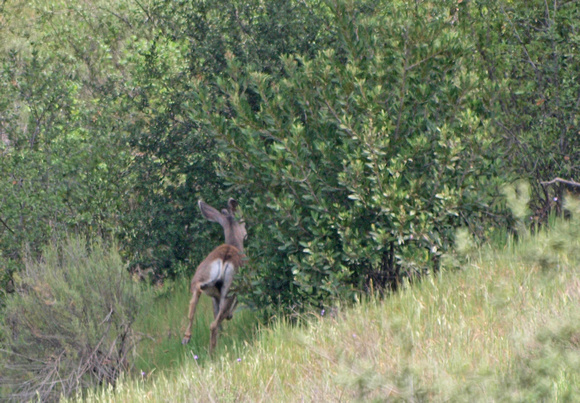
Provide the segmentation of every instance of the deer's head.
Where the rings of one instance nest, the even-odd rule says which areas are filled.
[[[234,198],[229,198],[227,209],[222,209],[221,212],[201,200],[198,203],[203,216],[210,221],[219,223],[224,228],[225,242],[226,244],[231,245],[243,252],[243,243],[247,236],[247,234],[244,222],[237,219],[235,214],[239,203]]]

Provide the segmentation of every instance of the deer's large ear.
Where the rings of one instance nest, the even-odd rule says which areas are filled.
[[[203,216],[210,221],[216,222],[223,226],[227,225],[227,220],[225,216],[216,209],[201,200],[199,200],[198,204]]]

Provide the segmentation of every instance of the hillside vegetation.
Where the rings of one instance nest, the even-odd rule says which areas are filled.
[[[351,307],[343,307],[302,316],[299,327],[278,321],[272,328],[262,328],[255,339],[240,335],[214,359],[197,359],[188,354],[182,364],[136,379],[122,379],[114,390],[91,391],[84,396],[88,402],[197,401],[459,401],[551,401],[574,402],[580,397],[580,211],[577,205],[574,221],[566,222],[558,220],[553,229],[516,241],[512,238],[502,247],[463,248],[465,261],[460,270],[443,270],[386,298],[368,297]],[[247,320],[238,316],[233,322]],[[206,323],[202,332],[208,333]]]
[[[500,193],[503,184],[526,178],[533,190],[530,205],[535,221],[543,222],[551,210],[561,211],[561,199],[569,187],[562,182],[541,184],[557,177],[577,183],[580,170],[579,82],[580,8],[579,2],[445,1],[368,0],[248,1],[55,1],[38,0],[0,3],[0,183],[3,189],[0,216],[0,293],[11,292],[27,257],[38,257],[47,243],[72,233],[117,239],[131,270],[155,281],[192,274],[194,266],[222,237],[218,229],[207,225],[196,209],[199,198],[218,206],[234,195],[239,201],[250,230],[251,272],[241,274],[249,280],[244,302],[256,306],[323,306],[328,298],[351,298],[370,285],[393,287],[401,281],[438,268],[442,255],[451,247],[456,228],[463,227],[484,240],[497,228],[514,224]]]
[[[575,365],[574,328],[565,308],[574,305],[577,233],[571,230],[572,201],[580,188],[580,1],[446,0],[0,0],[0,398],[53,401],[81,394],[106,398],[93,388],[119,387],[111,396],[186,393],[191,388],[205,398],[260,400],[262,392],[273,399],[292,400],[303,382],[304,399],[337,398],[467,398],[479,388],[496,396],[510,389],[567,396],[575,371],[550,372],[559,365]],[[180,345],[188,296],[187,285],[201,260],[224,239],[220,226],[207,222],[198,209],[199,199],[220,209],[231,196],[239,203],[238,217],[249,229],[245,249],[248,259],[235,278],[241,310],[226,327],[216,358],[207,357],[207,304],[188,348]],[[563,220],[550,236],[541,233],[556,217]],[[535,365],[546,360],[559,363],[546,369]],[[475,252],[492,241],[498,248]]]

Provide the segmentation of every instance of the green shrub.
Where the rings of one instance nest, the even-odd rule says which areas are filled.
[[[211,0],[202,2],[160,0],[154,1],[147,19],[153,18],[160,29],[153,29],[148,37],[139,40],[129,58],[132,69],[124,104],[135,116],[126,125],[131,147],[136,151],[129,174],[135,179],[132,196],[135,207],[125,220],[124,238],[134,254],[133,265],[151,269],[157,277],[173,277],[179,274],[180,262],[192,262],[189,266],[193,269],[214,245],[224,239],[221,230],[208,226],[199,213],[197,202],[200,198],[219,205],[231,195],[225,191],[224,179],[218,176],[216,168],[220,160],[214,139],[200,129],[202,118],[190,113],[204,96],[211,101],[219,90],[214,82],[227,67],[227,55],[234,55],[259,71],[278,73],[282,69],[281,54],[298,53],[313,55],[330,42],[330,28],[320,1]],[[196,87],[201,83],[207,91],[200,93]]]
[[[306,303],[317,305],[329,297],[350,297],[365,287],[393,285],[403,277],[413,277],[429,269],[437,269],[440,256],[451,244],[455,226],[463,225],[482,234],[486,215],[492,208],[498,172],[486,123],[474,113],[480,108],[477,77],[470,72],[471,44],[449,20],[449,7],[438,2],[425,2],[420,6],[396,0],[374,10],[344,2],[329,3],[328,11],[339,34],[336,48],[318,53],[315,57],[284,56],[282,76],[265,74],[243,65],[232,56],[226,77],[219,84],[224,97],[217,106],[201,102],[192,113],[200,119],[211,116],[205,126],[222,145],[223,174],[227,182],[246,191],[251,204],[246,211],[251,233],[249,249],[252,271],[251,299],[259,306],[281,303],[286,308]],[[208,93],[200,85],[199,94]]]
[[[119,29],[134,17],[130,10],[117,10],[112,13],[103,6],[118,7],[123,1],[99,1],[89,3],[72,2],[47,4],[35,2],[3,3],[0,8],[3,17],[0,51],[0,186],[2,190],[0,234],[0,292],[12,290],[12,275],[24,267],[24,249],[36,258],[49,240],[67,231],[108,237],[118,233],[120,220],[127,207],[129,185],[125,173],[130,160],[123,131],[120,126],[118,95],[121,86],[119,77],[125,73],[125,64],[119,61],[124,54],[126,37],[132,33],[129,29]]]
[[[25,269],[17,278],[16,285],[17,291],[7,299],[3,329],[7,339],[1,351],[1,359],[6,364],[0,372],[0,388],[4,388],[8,398],[17,401],[37,399],[44,401],[55,401],[62,395],[69,396],[83,387],[108,384],[114,384],[121,372],[131,366],[131,356],[137,339],[131,328],[140,309],[147,304],[147,292],[130,278],[116,248],[106,246],[102,241],[86,242],[76,237],[72,237],[60,244],[53,244],[45,248],[41,260],[27,262]]]
[[[488,116],[493,125],[498,143],[497,154],[502,157],[507,170],[515,171],[519,177],[528,180],[532,190],[531,209],[535,218],[544,221],[553,208],[560,209],[566,186],[560,183],[550,187],[540,183],[557,177],[579,181],[580,175],[580,122],[578,115],[580,84],[578,77],[580,62],[578,51],[580,44],[580,4],[576,2],[547,2],[540,0],[518,1],[492,0],[478,0],[459,4],[459,24],[463,26],[462,31],[474,40],[473,72],[481,78],[481,97],[485,106],[481,111],[481,116]]]
[[[577,313],[565,318],[561,318],[538,332],[528,351],[522,352],[517,356],[512,370],[501,383],[497,395],[498,400],[526,402],[535,401],[556,401],[573,402],[580,400],[580,318]]]

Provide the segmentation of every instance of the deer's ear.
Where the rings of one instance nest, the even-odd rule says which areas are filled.
[[[210,221],[216,222],[225,227],[227,221],[226,217],[215,208],[200,200],[199,200],[198,204],[203,216]]]
[[[231,214],[234,215],[236,211],[238,206],[238,202],[235,199],[231,198],[230,198],[228,202],[228,209]]]

